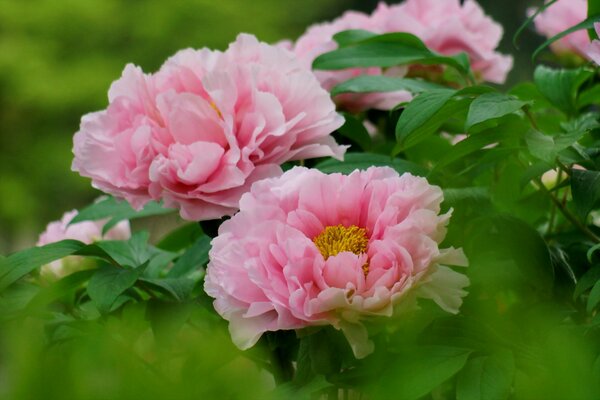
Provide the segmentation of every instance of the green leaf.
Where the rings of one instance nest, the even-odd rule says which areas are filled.
[[[571,182],[571,186],[575,208],[581,218],[585,218],[594,207],[597,206],[600,199],[600,172],[596,171],[581,170],[577,169],[572,169]]]
[[[444,204],[452,206],[465,201],[480,202],[486,202],[490,200],[489,190],[484,187],[468,187],[464,188],[445,188],[443,192],[444,192]]]
[[[531,181],[542,176],[546,172],[553,169],[552,165],[546,162],[541,161],[532,165],[526,169],[523,173],[521,177],[520,184],[521,189],[525,188]]]
[[[509,397],[515,372],[515,361],[512,353],[507,351],[485,356],[477,357],[470,360],[458,376],[457,387],[457,400],[504,400]]]
[[[590,313],[600,304],[600,281],[597,281],[592,288],[589,295],[587,305],[587,312]]]
[[[471,135],[454,145],[451,152],[448,152],[447,155],[441,158],[432,171],[433,174],[442,168],[476,151],[483,149],[485,146],[496,143],[509,136],[511,132],[504,130],[490,132],[486,131]]]
[[[593,255],[596,251],[600,251],[600,243],[597,243],[597,244],[588,249],[588,250],[586,254],[588,261],[588,262],[592,263],[592,259]]]
[[[492,93],[485,93],[473,100],[470,106],[465,127],[467,131],[475,125],[491,119],[495,119],[519,110],[528,103],[500,93],[490,92]]]
[[[172,231],[160,240],[156,247],[163,250],[175,252],[190,246],[199,238],[203,235],[202,230],[197,222],[191,222],[180,227]]]
[[[514,47],[518,49],[519,48],[517,42],[519,37],[522,33],[533,21],[537,16],[551,5],[557,1],[558,0],[551,0],[540,7],[520,26],[513,36],[513,43]]]
[[[463,74],[470,73],[468,59],[461,55],[448,57],[430,51],[421,40],[412,34],[396,32],[370,37],[357,42],[353,41],[343,40],[346,46],[319,56],[313,62],[313,69],[334,70],[359,67],[389,67],[397,65],[410,64],[445,64],[453,67]]]
[[[165,214],[174,212],[175,210],[165,208],[157,202],[150,202],[144,206],[143,210],[135,211],[126,201],[118,200],[112,197],[106,197],[106,198],[83,209],[71,220],[69,224],[73,224],[79,222],[89,220],[93,221],[103,219],[110,219],[103,227],[103,233],[105,233],[113,227],[120,221]]]
[[[357,119],[350,114],[344,113],[345,122],[343,126],[338,129],[338,131],[342,136],[346,137],[359,145],[363,150],[367,151],[371,148],[372,142],[371,138],[365,127],[362,122]]]
[[[554,136],[546,135],[536,130],[531,130],[526,135],[525,139],[530,153],[541,160],[549,163],[553,163],[560,152],[575,144],[587,131],[577,131],[556,135]]]
[[[340,172],[347,175],[357,169],[361,170],[365,170],[373,166],[388,166],[394,169],[401,174],[407,172],[414,175],[423,176],[427,175],[427,171],[422,167],[409,161],[380,154],[366,153],[347,153],[343,162],[333,159],[329,159],[319,163],[315,167],[323,172],[328,173]]]
[[[573,32],[583,29],[593,29],[594,23],[600,20],[600,14],[593,15],[595,16],[590,16],[586,19],[578,24],[570,28],[563,31],[558,34],[553,36],[547,40],[535,50],[532,56],[532,60],[535,60],[541,51],[542,51],[551,44]]]
[[[553,69],[542,65],[537,67],[534,73],[534,81],[539,91],[553,104],[567,114],[572,115],[577,114],[577,93],[582,84],[595,75],[594,72],[582,68],[570,70],[562,69]]]
[[[104,313],[108,312],[115,301],[121,294],[134,285],[138,278],[141,271],[137,269],[129,269],[119,268],[112,266],[104,266],[96,271],[90,280],[87,289],[88,294],[100,312]]]
[[[44,246],[31,248],[12,254],[4,259],[2,261],[0,273],[0,292],[19,279],[41,266],[75,253],[86,246],[84,243],[73,240],[63,240],[63,241],[52,243]]]
[[[124,266],[137,267],[146,262],[153,256],[161,252],[161,251],[147,244],[149,234],[146,230],[141,232],[136,232],[128,241],[116,240],[96,242],[96,245],[102,249],[113,258],[114,258],[119,265]]]
[[[336,33],[333,37],[334,41],[341,47],[364,40],[370,38],[377,36],[377,34],[365,30],[357,29],[348,30]]]
[[[578,281],[574,291],[573,299],[577,299],[579,297],[585,292],[595,285],[600,279],[600,266],[595,266],[590,269],[583,275],[581,277]]]
[[[413,137],[411,144],[416,144],[428,135],[434,132],[443,122],[448,117],[452,114],[447,112],[440,116],[441,111],[450,101],[457,92],[450,89],[440,89],[423,93],[414,98],[406,107],[402,113],[396,126],[396,137],[399,142],[404,144],[405,148],[409,147],[406,143],[411,136]],[[434,120],[434,116],[438,116],[438,118]]]
[[[188,278],[176,278],[154,279],[141,278],[139,281],[150,285],[170,295],[176,300],[181,302],[189,298],[194,288],[196,282],[192,279]]]
[[[180,257],[167,274],[167,278],[178,278],[187,275],[192,272],[202,270],[208,261],[208,253],[210,249],[211,238],[206,235],[202,235],[195,243],[192,247],[191,247]]]
[[[90,278],[96,271],[95,269],[91,270],[87,270],[77,271],[62,278],[48,287],[44,288],[37,293],[35,297],[31,300],[27,306],[30,309],[34,309],[52,302],[68,294],[81,287],[82,287],[83,283],[89,280]]]
[[[380,92],[387,92],[405,90],[414,93],[419,93],[431,90],[440,89],[445,89],[441,85],[418,79],[402,78],[379,75],[362,75],[336,85],[331,91],[331,95],[334,96],[343,93],[357,93]]]
[[[399,355],[393,364],[388,365],[383,372],[380,383],[376,389],[378,396],[373,396],[379,398],[387,398],[389,393],[393,393],[395,398],[405,400],[416,400],[427,394],[461,370],[465,364],[472,351],[467,349],[441,346],[417,346],[412,351]]]
[[[589,17],[596,16],[600,16],[600,0],[588,0],[587,3],[587,16]],[[596,33],[595,29],[588,29],[588,32],[590,39],[598,39],[598,35]],[[598,21],[600,18],[596,17]]]

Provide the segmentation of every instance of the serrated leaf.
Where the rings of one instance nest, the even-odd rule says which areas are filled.
[[[379,75],[362,75],[336,85],[331,91],[331,95],[334,96],[343,93],[358,93],[381,92],[387,92],[405,90],[414,93],[419,93],[437,89],[445,89],[440,85],[426,81],[417,79],[403,78]]]
[[[96,271],[90,280],[87,287],[87,291],[91,299],[95,304],[100,312],[108,312],[115,301],[121,294],[134,285],[138,278],[141,271],[136,269],[131,269],[119,268],[112,266],[104,266]]]
[[[590,171],[586,170],[572,169],[571,178],[571,186],[575,208],[580,217],[585,218],[593,208],[597,206],[600,199],[600,171]]]
[[[492,93],[485,93],[473,100],[469,108],[465,129],[469,131],[471,127],[488,120],[495,119],[519,110],[528,103],[500,93],[490,92]]]
[[[477,357],[470,360],[458,376],[457,387],[457,400],[504,400],[508,398],[510,394],[515,371],[515,363],[513,354],[509,351],[505,351],[486,356]]]
[[[323,172],[328,173],[340,172],[347,175],[357,169],[361,170],[365,170],[373,166],[388,166],[394,169],[401,174],[407,172],[414,175],[423,176],[427,175],[427,171],[422,167],[409,161],[380,154],[366,153],[347,153],[343,162],[335,159],[329,159],[319,163],[315,167]]]
[[[41,266],[75,253],[86,246],[84,243],[74,240],[64,240],[62,241],[53,243],[43,246],[30,248],[10,255],[2,261],[0,273],[0,292],[10,285],[37,268]]]

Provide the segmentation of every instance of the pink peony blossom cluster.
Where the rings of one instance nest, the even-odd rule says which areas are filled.
[[[389,6],[382,2],[371,15],[356,12],[347,12],[333,21],[312,26],[293,45],[285,44],[309,67],[317,56],[335,49],[337,45],[333,39],[334,34],[348,29],[361,29],[377,33],[406,32],[416,35],[431,49],[444,55],[453,55],[463,52],[468,54],[473,71],[479,79],[496,83],[503,83],[512,66],[512,57],[500,54],[495,50],[502,36],[502,27],[484,14],[480,6],[473,0],[467,0],[461,5],[459,0],[407,0],[401,4]],[[400,102],[410,100],[410,94],[404,90],[399,92],[364,94],[343,94],[338,96],[336,100],[341,106],[351,110],[363,110],[368,108],[391,109]],[[314,71],[324,88],[330,89],[337,84],[356,76],[365,74],[376,75],[405,76],[408,71],[406,67],[396,67],[383,70],[379,68],[353,69],[338,71]]]
[[[600,66],[600,40],[596,39],[598,40],[593,40],[591,44],[589,46],[586,53],[589,58],[598,65]],[[600,22],[594,24],[595,30],[599,38],[600,36]]]
[[[207,50],[182,50],[166,61],[159,71],[153,74],[145,74],[137,67],[128,64],[121,78],[110,87],[108,109],[83,116],[80,129],[75,136],[73,170],[92,179],[93,186],[107,193],[124,198],[136,208],[140,208],[151,199],[163,200],[166,207],[178,207],[183,218],[193,220],[213,219],[232,214],[237,210],[240,197],[256,180],[281,174],[280,164],[292,160],[329,156],[341,159],[347,147],[337,144],[330,134],[343,124],[343,118],[336,113],[334,103],[309,69],[296,60],[292,53],[280,47],[260,43],[254,36],[241,33],[225,52]]]
[[[52,222],[47,226],[45,231],[39,237],[37,246],[41,246],[67,239],[77,240],[82,242],[88,244],[101,240],[126,240],[130,238],[131,234],[129,222],[125,220],[118,223],[103,235],[102,232],[104,225],[108,222],[107,220],[93,221],[84,221],[68,225],[78,213],[75,209],[64,214],[60,220]],[[85,259],[77,256],[69,256],[42,266],[40,272],[41,278],[50,281],[56,280],[72,273],[86,268]]]
[[[406,174],[400,175],[388,167],[372,167],[365,171],[355,171],[349,175],[323,173],[297,166],[280,177],[258,181],[241,199],[239,212],[221,225],[218,236],[213,240],[204,290],[214,299],[215,310],[228,321],[233,341],[242,349],[250,348],[267,331],[299,329],[309,326],[332,325],[344,333],[357,357],[364,357],[374,349],[362,320],[378,316],[391,316],[401,308],[411,307],[417,297],[430,298],[446,311],[456,314],[466,293],[464,289],[469,283],[468,278],[445,265],[466,266],[467,261],[461,249],[440,248],[439,244],[444,238],[450,213],[439,215],[443,195],[441,189],[428,183],[426,179]]]
[[[542,35],[548,38],[552,37],[585,20],[587,15],[587,0],[558,0],[541,13],[533,20],[537,31]],[[590,41],[586,30],[578,30],[552,43],[550,47],[556,54],[575,54],[582,57],[586,57]],[[537,9],[532,8],[527,11],[529,16],[533,15]]]

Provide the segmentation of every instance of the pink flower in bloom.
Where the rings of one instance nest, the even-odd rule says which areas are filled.
[[[88,244],[101,240],[126,240],[130,238],[131,234],[129,222],[125,220],[118,223],[102,236],[102,229],[108,220],[92,221],[83,221],[69,225],[70,221],[79,213],[75,210],[73,210],[65,213],[59,221],[52,222],[47,226],[45,231],[39,236],[37,246],[41,246],[67,239],[77,240],[82,242]],[[52,281],[63,277],[69,274],[86,268],[87,266],[83,258],[75,256],[69,256],[46,265],[42,266],[40,273],[43,278]]]
[[[502,27],[485,14],[479,5],[473,0],[467,0],[461,5],[460,0],[407,0],[399,5],[389,6],[384,3],[380,3],[372,16],[375,25],[385,32],[394,32],[398,31],[411,33],[418,37],[431,49],[444,55],[454,55],[464,51],[469,57],[471,66],[477,78],[494,83],[503,83],[512,67],[513,61],[511,56],[503,55],[495,51],[502,37],[503,31]]]
[[[600,65],[600,40],[593,40],[591,44],[589,45],[587,53],[588,57],[597,64]],[[598,36],[600,37],[600,22],[594,24],[595,30]]]
[[[495,50],[502,36],[502,27],[485,15],[475,1],[467,0],[462,7],[459,0],[408,0],[399,5],[389,6],[381,2],[371,16],[357,12],[347,12],[332,22],[313,25],[297,41],[292,47],[297,56],[304,61],[306,66],[310,66],[316,57],[337,48],[333,35],[344,30],[361,29],[377,33],[406,32],[416,35],[431,49],[445,55],[454,55],[461,52],[466,52],[470,59],[472,68],[477,76],[484,80],[497,83],[503,83],[512,66],[512,57],[499,54]],[[357,94],[344,94],[336,97],[336,102],[345,108],[355,111],[369,108],[384,109],[391,109],[399,103],[412,99],[406,90],[387,93]],[[403,77],[409,70],[405,67],[395,67],[383,70],[379,68],[351,69],[339,71],[314,71],[322,84],[327,90],[344,81],[360,75],[385,75]],[[286,41],[285,46],[291,47]]]
[[[585,20],[587,16],[587,0],[558,0],[536,17],[534,21],[537,32],[548,38],[552,37]],[[557,54],[566,53],[574,53],[585,58],[590,41],[589,37],[586,30],[578,30],[556,41],[550,45],[551,49]],[[537,9],[532,8],[527,11],[529,16],[533,15]]]
[[[365,171],[354,171],[351,175],[334,174],[328,175],[316,170],[297,167],[278,177],[256,182],[240,202],[240,212],[221,225],[218,236],[213,240],[205,284],[206,293],[215,298],[214,307],[228,322],[233,341],[242,349],[250,348],[265,331],[298,329],[314,325],[331,325],[343,331],[357,357],[364,357],[374,349],[362,320],[377,316],[392,316],[402,305],[406,306],[417,297],[430,298],[446,311],[457,313],[469,279],[444,265],[466,265],[467,260],[461,250],[452,248],[440,249],[439,244],[444,238],[450,213],[439,215],[443,194],[439,187],[429,185],[426,179],[406,174],[400,175],[388,167],[372,167]]]
[[[281,174],[280,164],[285,161],[328,156],[342,158],[346,148],[337,144],[330,134],[343,124],[343,118],[335,112],[335,105],[310,70],[295,59],[292,53],[282,48],[261,43],[253,36],[242,34],[224,52],[188,49],[179,52],[168,60],[156,74],[145,74],[137,67],[128,64],[119,80],[110,87],[108,109],[83,116],[80,131],[75,134],[73,170],[91,179],[94,187],[127,200],[137,209],[152,199],[163,200],[167,207],[179,207],[183,218],[195,220],[218,218],[236,212],[240,197],[255,180]]]

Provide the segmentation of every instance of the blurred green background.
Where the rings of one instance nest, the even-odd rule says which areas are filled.
[[[89,181],[70,171],[72,138],[82,115],[105,107],[107,90],[111,82],[119,77],[125,63],[132,62],[139,65],[146,71],[155,71],[167,57],[184,47],[207,47],[223,48],[240,32],[254,33],[262,40],[272,42],[285,38],[296,38],[313,22],[331,19],[348,9],[359,9],[369,12],[376,6],[377,1],[351,0],[255,0],[251,2],[242,0],[180,0],[167,2],[158,0],[119,1],[115,0],[0,0],[0,253],[4,254],[32,245],[47,222],[58,219],[64,211],[84,206],[99,194],[90,187]],[[520,51],[511,45],[511,36],[524,19],[525,10],[529,3],[518,0],[502,1],[481,0],[484,10],[505,27],[505,36],[500,49],[516,56],[515,66],[508,83],[530,78],[532,66],[529,58],[530,50],[543,41],[529,30],[522,38]]]

